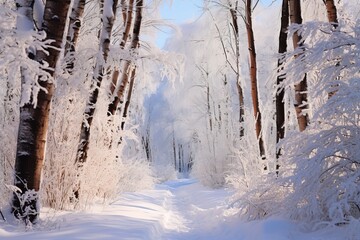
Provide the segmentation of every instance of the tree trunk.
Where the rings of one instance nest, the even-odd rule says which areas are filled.
[[[66,64],[66,68],[69,73],[71,73],[74,67],[74,63],[75,59],[74,56],[75,50],[79,35],[82,21],[82,17],[84,12],[85,4],[85,0],[74,0],[74,1],[69,19],[68,30],[66,38],[66,43],[64,53],[67,62]]]
[[[248,46],[250,61],[250,71],[251,87],[251,91],[255,121],[256,136],[259,142],[260,155],[264,160],[266,156],[265,151],[262,135],[261,114],[259,106],[258,94],[257,83],[257,69],[256,54],[252,24],[252,6],[251,8],[252,0],[246,0],[245,13],[246,11],[245,21],[248,39]]]
[[[121,130],[124,130],[125,126],[126,119],[128,115],[129,108],[132,96],[132,93],[134,85],[135,78],[136,72],[136,68],[135,66],[132,70],[131,75],[129,87],[128,92],[127,99],[125,103],[124,110],[122,115]]]
[[[299,83],[295,85],[295,108],[297,116],[298,124],[300,131],[304,131],[309,123],[308,115],[305,111],[307,110],[307,78],[306,73],[303,78]],[[301,11],[301,5],[300,0],[289,0],[290,18],[292,24],[302,24]],[[303,47],[302,41],[302,37],[298,32],[294,32],[293,37],[293,43],[294,49]]]
[[[102,80],[103,80],[104,64],[107,60],[108,55],[109,51],[111,34],[115,19],[117,7],[117,0],[105,0],[104,7],[110,7],[103,12],[102,19],[102,28],[100,34],[100,51],[102,52],[102,56],[98,58],[96,64],[93,77],[93,83],[91,89],[90,95],[87,103],[84,115],[84,120],[81,126],[80,140],[78,148],[77,157],[75,162],[79,164],[85,163],[87,159],[87,155],[89,147],[90,135],[90,131],[95,111]]]
[[[284,74],[277,76],[277,85],[276,92],[277,90],[276,99],[276,115],[277,137],[276,141],[278,144],[279,140],[284,138],[285,132],[285,105],[284,100],[285,90],[282,85],[284,80],[285,76]],[[282,5],[281,25],[280,29],[279,40],[279,47],[278,51],[280,55],[287,51],[287,31],[289,24],[289,11],[288,0],[283,0]],[[281,151],[279,148],[276,155],[277,159],[281,155]],[[282,64],[281,60],[278,60],[278,67],[280,68]]]
[[[119,103],[123,104],[124,100],[125,91],[129,82],[129,78],[131,73],[130,69],[131,65],[131,60],[127,60],[124,64],[123,70],[120,83],[120,86],[117,86],[116,95],[113,101],[109,104],[108,109],[109,115],[114,115],[118,107]],[[134,25],[133,32],[130,49],[134,53],[138,47],[139,43],[139,38],[142,20],[142,18],[143,0],[137,0],[136,5],[136,13]]]
[[[239,34],[239,30],[237,16],[238,5],[238,1],[236,1],[234,7],[232,7],[231,3],[229,4],[230,8],[230,12],[232,20],[232,26],[235,40],[236,68],[236,78],[237,84],[236,82],[237,87],[239,102],[239,115],[240,133],[240,137],[244,137],[244,128],[243,123],[244,125],[244,101],[243,90],[241,86],[240,79],[240,47]]]
[[[35,222],[39,214],[38,203],[38,192],[40,188],[41,173],[45,154],[45,150],[49,116],[51,99],[54,91],[54,86],[51,79],[47,79],[47,81],[43,81],[44,76],[39,76],[38,84],[45,90],[40,90],[38,94],[31,97],[37,99],[36,104],[30,103],[24,104],[20,109],[20,120],[19,125],[17,151],[15,165],[15,185],[21,190],[13,194],[13,212],[15,216],[22,219],[27,222]],[[62,45],[68,10],[71,0],[66,0],[62,1],[46,0],[44,19],[42,28],[46,33],[48,39],[54,40],[50,45],[52,46],[47,49],[49,55],[42,51],[36,52],[35,60],[41,63],[47,62],[48,66],[45,70],[50,78],[54,77],[54,70],[56,67]]]
[[[130,0],[128,6],[126,5],[124,0],[122,0],[121,4],[123,17],[124,23],[124,29],[121,42],[120,43],[120,47],[122,50],[124,49],[128,39],[131,27],[133,16],[133,4],[134,0]],[[119,76],[119,71],[120,70],[116,69],[113,74],[112,77],[112,83],[110,87],[110,92],[112,98],[115,91]],[[115,113],[109,112],[108,114],[109,116],[114,114]]]
[[[324,2],[326,6],[327,12],[327,16],[330,23],[332,23],[333,27],[336,29],[338,25],[337,12],[336,6],[335,5],[334,0],[324,0]]]
[[[335,0],[324,0],[324,2],[326,6],[327,12],[327,16],[329,21],[332,25],[335,31],[336,28],[337,29],[338,26],[337,11],[334,1]],[[331,98],[336,92],[336,90],[335,90],[328,92],[328,98]],[[333,83],[332,88],[334,88],[338,87],[338,84],[334,84]],[[338,68],[339,64],[339,63],[337,63],[336,65]]]
[[[124,22],[124,26],[125,28],[123,32],[122,40],[120,44],[121,49],[125,49],[124,48],[128,39],[131,27],[133,16],[133,5],[134,0],[129,0],[129,5],[126,7],[124,4],[123,13],[123,17],[124,15],[125,17],[124,12],[126,12],[126,21]]]
[[[174,168],[177,172],[178,171],[177,164],[177,160],[176,149],[175,134],[173,130],[173,152],[174,164]]]
[[[209,127],[211,133],[213,130],[213,125],[211,109],[210,100],[210,87],[208,82],[206,82],[206,91],[207,107],[207,112],[209,123]]]

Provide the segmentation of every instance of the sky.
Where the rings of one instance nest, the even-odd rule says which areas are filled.
[[[176,25],[190,22],[195,20],[201,15],[202,11],[202,4],[203,0],[168,0],[162,5],[161,10],[161,17],[167,20]],[[172,31],[168,28],[163,28],[161,33],[159,32],[157,43],[158,47],[163,47],[165,43],[167,38],[170,37]],[[277,0],[260,0],[260,2],[266,5],[270,4]]]
[[[161,8],[161,17],[166,20],[167,20],[176,25],[188,22],[194,20],[200,16],[202,11],[202,4],[203,0],[172,0],[172,4],[171,1],[168,1],[163,4]],[[157,40],[157,44],[159,47],[163,47],[166,40],[171,34],[171,29],[167,28],[163,28],[159,35]]]

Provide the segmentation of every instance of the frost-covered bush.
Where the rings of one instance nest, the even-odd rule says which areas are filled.
[[[15,90],[13,86],[15,84],[10,81],[8,76],[9,70],[5,67],[7,63],[15,60],[7,55],[9,50],[7,47],[9,43],[13,42],[12,38],[14,34],[13,30],[14,24],[15,13],[10,10],[10,6],[4,5],[0,7],[0,17],[2,20],[0,24],[0,80],[0,133],[1,131],[0,145],[0,208],[7,204],[8,198],[9,192],[5,186],[5,184],[11,184],[12,177],[9,179],[13,165],[14,154],[15,152],[13,147],[16,142],[16,136],[17,132],[16,123],[18,116],[15,110],[15,107],[11,100],[19,98],[19,95]]]
[[[125,161],[125,160],[121,163],[121,167],[119,175],[118,190],[117,188],[118,193],[133,191],[137,191],[145,189],[149,189],[153,187],[156,182],[156,178],[153,175],[152,169],[149,164],[146,160],[130,160]]]
[[[270,175],[260,181],[256,189],[237,196],[236,199],[244,198],[237,202],[242,212],[252,219],[276,214],[286,215],[294,219],[310,222],[319,221],[330,221],[334,223],[342,223],[354,218],[360,217],[360,123],[360,61],[359,57],[360,51],[360,22],[347,21],[340,23],[339,29],[332,30],[329,23],[313,22],[296,27],[291,30],[300,30],[305,38],[312,39],[305,42],[303,56],[296,58],[297,50],[287,55],[284,70],[286,77],[285,87],[290,87],[307,72],[310,98],[309,102],[312,118],[309,127],[303,132],[290,132],[281,143],[284,153],[279,161],[280,167],[279,176]]]
[[[238,145],[239,145],[234,151],[233,158],[225,179],[227,184],[231,187],[235,189],[235,193],[230,200],[230,207],[236,209],[237,209],[239,215],[243,216],[248,220],[258,219],[264,217],[269,211],[269,209],[274,209],[274,202],[278,197],[279,191],[277,191],[282,189],[273,189],[269,192],[268,189],[274,181],[276,176],[274,173],[275,169],[275,166],[271,166],[276,162],[269,153],[267,159],[261,159],[257,142],[255,135],[251,136],[248,132],[248,137],[241,140]],[[248,121],[246,129],[252,129],[251,121]]]
[[[177,179],[177,172],[172,164],[166,164],[168,165],[162,164],[164,165],[157,165],[153,166],[153,168],[154,176],[155,176],[158,183],[162,183],[167,181]]]
[[[135,157],[123,154],[123,148],[127,147],[125,141],[120,145],[120,138],[125,139],[129,131],[120,131],[120,125],[124,120],[118,115],[111,119],[107,117],[109,98],[110,81],[104,81],[101,87],[91,132],[91,141],[88,160],[80,169],[75,163],[85,105],[89,95],[96,57],[99,52],[98,35],[99,21],[99,7],[97,2],[89,2],[86,6],[84,19],[74,55],[74,65],[71,73],[63,69],[67,66],[67,57],[60,57],[54,80],[55,91],[52,100],[46,147],[46,154],[42,174],[42,180],[39,194],[42,205],[48,206],[56,209],[85,208],[100,198],[106,202],[116,197],[119,192],[137,190],[150,187],[155,181],[151,170],[147,162],[138,160],[130,160]],[[21,105],[29,102],[36,105],[37,93],[42,90],[38,82],[40,76],[45,76],[39,63],[30,59],[28,55],[28,49],[46,49],[45,33],[37,31],[16,29],[17,13],[13,11],[15,2],[7,1],[0,4],[0,80],[0,130],[1,134],[0,143],[0,208],[5,205],[10,205],[11,192],[4,185],[11,186],[13,180],[18,124],[18,113]],[[114,69],[110,66],[118,65],[121,60],[119,56],[124,56],[124,51],[119,52],[115,45],[112,49],[106,69]],[[117,34],[115,40],[123,37]],[[110,76],[106,76],[106,80],[110,80]],[[75,197],[77,189],[79,196]]]
[[[106,115],[107,108],[104,107],[99,110],[95,116],[96,122],[92,132],[88,160],[79,170],[74,162],[77,151],[77,146],[79,138],[79,132],[70,130],[75,128],[77,130],[82,120],[81,116],[71,113],[76,112],[76,105],[72,104],[68,105],[64,104],[67,108],[68,115],[64,114],[59,107],[59,116],[52,119],[55,129],[49,133],[49,150],[47,154],[47,160],[44,167],[44,175],[42,185],[42,200],[45,205],[58,209],[67,209],[71,208],[84,209],[99,201],[106,203],[117,197],[119,193],[127,191],[134,191],[151,188],[155,182],[152,171],[148,162],[143,160],[138,156],[130,156],[123,151],[129,147],[126,140],[130,135],[133,139],[135,135],[128,132],[132,130],[121,131],[118,126],[121,124],[121,119],[117,118],[112,121],[107,123],[100,120],[101,116]],[[75,190],[78,190],[78,198],[75,197]],[[120,136],[123,143],[119,146]]]
[[[360,134],[360,75],[358,70],[360,65],[359,55],[360,51],[359,35],[360,31],[360,22],[342,22],[337,30],[331,31],[328,23],[310,23],[304,26],[302,31],[304,35],[318,35],[318,40],[312,45],[307,45],[305,55],[301,63],[312,78],[310,82],[309,91],[315,105],[311,124],[306,131],[300,134],[293,133],[283,144],[285,150],[284,163],[285,168],[282,175],[287,185],[293,190],[284,200],[284,206],[293,218],[316,220],[328,220],[340,222],[352,217],[359,217],[360,195],[359,181],[360,177]],[[293,64],[301,65],[297,60],[289,64],[288,76],[292,77],[291,72],[295,76],[302,71]],[[314,31],[316,25],[319,30]],[[289,173],[294,174],[289,177]]]
[[[216,188],[224,186],[226,177],[232,167],[232,163],[234,160],[234,146],[231,144],[229,144],[231,135],[226,133],[226,128],[230,126],[225,126],[221,125],[220,127],[208,132],[204,132],[199,134],[200,138],[204,141],[197,144],[198,145],[194,153],[193,166],[192,164],[191,176],[192,176],[200,180],[203,185]]]
[[[202,184],[212,187],[219,187],[224,185],[226,176],[233,154],[233,139],[239,137],[239,130],[233,130],[234,124],[236,129],[240,128],[237,120],[239,115],[238,111],[238,96],[232,92],[236,87],[236,75],[230,65],[236,66],[237,62],[233,53],[229,54],[228,63],[222,47],[221,40],[230,50],[232,38],[229,32],[229,18],[227,11],[221,11],[218,7],[211,11],[206,11],[203,16],[194,23],[182,26],[182,34],[177,34],[168,44],[168,48],[182,53],[186,56],[184,78],[183,82],[172,89],[168,88],[165,94],[173,119],[172,126],[175,142],[181,143],[184,147],[186,152],[184,161],[191,167],[191,176],[200,180]],[[213,49],[210,52],[204,49]],[[194,39],[202,39],[199,41]]]

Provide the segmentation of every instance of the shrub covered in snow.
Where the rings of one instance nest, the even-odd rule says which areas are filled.
[[[257,189],[241,194],[242,201],[238,201],[241,210],[251,219],[278,214],[287,215],[292,218],[310,221],[330,221],[336,223],[342,223],[351,219],[360,217],[360,190],[359,186],[360,176],[360,114],[360,82],[359,65],[360,43],[359,39],[360,27],[360,22],[347,21],[341,23],[338,30],[331,30],[331,25],[327,23],[311,22],[303,26],[300,30],[304,36],[312,36],[313,42],[305,44],[305,54],[300,58],[294,58],[296,51],[287,55],[284,71],[287,78],[286,87],[291,87],[295,80],[308,73],[310,102],[313,112],[310,126],[303,132],[290,132],[281,144],[285,152],[279,161],[280,167],[278,178],[274,173],[257,182]]]

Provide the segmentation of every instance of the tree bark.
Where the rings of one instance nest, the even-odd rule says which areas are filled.
[[[329,22],[333,24],[334,29],[336,29],[338,25],[337,10],[335,5],[334,0],[324,0],[324,2],[326,6],[327,11],[327,15]]]
[[[135,66],[132,70],[131,74],[129,87],[128,92],[127,99],[125,103],[124,110],[122,116],[121,130],[124,130],[125,126],[126,118],[127,118],[129,109],[132,96],[132,93],[134,85],[136,72],[136,68]]]
[[[237,83],[236,84],[238,93],[239,105],[239,115],[240,133],[240,137],[244,137],[244,125],[243,127],[244,121],[244,101],[243,90],[241,86],[240,79],[240,47],[239,34],[239,30],[237,16],[238,5],[238,1],[236,1],[234,7],[229,3],[230,8],[230,12],[232,20],[232,24],[235,41],[236,67],[236,79]]]
[[[108,113],[110,116],[114,115],[118,107],[119,103],[122,104],[124,101],[124,97],[127,86],[129,82],[129,78],[131,73],[130,69],[132,62],[131,60],[126,60],[128,61],[125,61],[121,78],[120,84],[121,85],[117,86],[116,95],[113,101],[109,104],[108,109]],[[136,13],[134,25],[132,38],[130,47],[130,51],[135,52],[138,47],[139,43],[139,37],[141,28],[142,18],[143,0],[137,0],[136,5]]]
[[[122,0],[121,4],[123,17],[124,23],[124,29],[121,42],[120,43],[120,47],[123,51],[128,40],[129,35],[131,27],[133,16],[133,4],[134,0],[129,0],[129,4],[128,6],[126,5],[124,0]],[[110,87],[110,92],[112,98],[116,89],[117,81],[118,83],[119,74],[120,74],[118,69],[116,69],[113,74],[112,77],[112,83]]]
[[[297,84],[295,84],[295,107],[299,129],[300,131],[304,131],[309,124],[309,120],[308,115],[305,111],[306,111],[308,107],[307,102],[307,76],[305,72],[303,79]],[[289,0],[290,18],[292,24],[302,24],[301,11],[301,5],[300,0]],[[298,32],[294,32],[293,37],[293,43],[294,49],[303,47],[302,38]]]
[[[85,0],[74,0],[74,1],[70,15],[69,20],[68,29],[66,39],[66,44],[65,46],[64,55],[67,61],[66,66],[67,72],[72,73],[74,66],[75,57],[74,56],[75,50],[77,43],[79,35],[82,22],[82,17],[84,12],[85,4]]]
[[[335,0],[324,0],[324,2],[326,6],[327,12],[327,16],[329,21],[332,25],[334,30],[336,30],[338,26],[337,11],[334,1]],[[331,98],[336,92],[336,90],[332,91],[331,90],[328,94],[328,98]],[[337,84],[335,84],[331,86],[334,88],[335,88],[339,85]],[[337,63],[336,65],[338,68],[339,64],[339,63]]]
[[[133,12],[134,0],[129,0],[129,4],[126,8],[126,6],[124,6],[123,12],[126,12],[126,21],[124,22],[124,26],[125,28],[123,32],[122,40],[120,44],[121,49],[124,49],[125,46],[129,36],[132,22],[133,16]]]
[[[276,141],[277,143],[284,138],[285,132],[285,102],[284,104],[285,89],[281,86],[285,78],[285,74],[277,75],[277,85],[276,92],[277,90],[276,99],[276,115],[277,137]],[[282,5],[281,25],[280,29],[279,40],[279,47],[278,51],[280,55],[287,51],[287,31],[289,24],[289,11],[288,0],[283,0]],[[282,150],[278,150],[276,156],[278,159]],[[278,67],[280,68],[282,64],[281,60],[278,60]]]
[[[252,25],[252,5],[251,7],[252,1],[250,0],[246,0],[245,11],[245,21],[247,33],[248,41],[248,46],[250,62],[250,73],[251,87],[251,91],[255,121],[256,136],[258,140],[260,153],[260,157],[264,159],[266,158],[264,144],[262,136],[261,113],[259,106],[258,94],[257,83],[257,70],[256,53],[253,30]]]
[[[173,146],[173,153],[174,163],[174,167],[175,171],[178,171],[177,164],[177,158],[176,149],[175,134],[173,130],[173,139],[172,139],[173,141],[172,146],[173,144],[172,148]]]
[[[45,154],[45,150],[51,99],[54,91],[54,86],[51,78],[44,82],[43,77],[39,77],[38,83],[45,90],[40,90],[38,94],[31,97],[37,99],[37,104],[29,103],[24,104],[20,109],[20,118],[18,134],[18,140],[15,167],[15,184],[21,192],[14,193],[13,202],[13,212],[15,216],[22,219],[27,222],[35,222],[39,215],[38,203],[38,192],[40,188],[41,173]],[[38,51],[35,56],[35,60],[41,63],[47,62],[48,66],[44,69],[48,73],[48,77],[52,78],[54,74],[62,45],[68,10],[71,0],[66,0],[62,1],[46,0],[44,19],[42,28],[46,33],[48,39],[54,40],[50,45],[52,46],[47,49],[49,55],[42,51]]]
[[[87,155],[89,147],[90,136],[90,132],[98,98],[99,92],[104,75],[104,64],[106,63],[109,51],[111,34],[115,19],[116,15],[117,5],[118,0],[105,0],[104,7],[108,7],[112,9],[107,9],[103,11],[102,20],[102,28],[100,32],[100,51],[102,52],[102,56],[98,57],[95,68],[93,78],[93,82],[89,98],[87,102],[85,111],[84,116],[84,120],[81,126],[80,139],[78,148],[77,157],[75,162],[81,165],[87,161]]]
[[[207,108],[207,112],[209,123],[209,129],[211,133],[213,130],[213,122],[211,109],[210,98],[210,89],[209,82],[206,82],[206,92]]]

